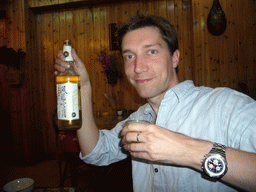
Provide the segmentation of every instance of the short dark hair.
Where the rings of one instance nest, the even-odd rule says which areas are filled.
[[[121,27],[118,31],[117,36],[118,34],[118,40],[120,52],[122,52],[122,48],[121,46],[123,38],[125,34],[131,31],[145,27],[156,27],[160,30],[163,40],[167,43],[171,56],[178,48],[178,38],[177,33],[173,25],[166,19],[162,17],[154,15],[137,15],[133,17],[131,17],[129,21],[123,25]],[[178,68],[177,66],[176,71],[178,74]]]

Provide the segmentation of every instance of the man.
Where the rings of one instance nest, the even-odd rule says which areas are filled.
[[[128,156],[123,149],[132,156],[132,170],[134,191],[230,191],[240,188],[251,191],[256,191],[256,102],[252,99],[241,93],[225,88],[212,89],[205,87],[195,87],[192,81],[179,82],[177,75],[180,53],[178,49],[178,42],[176,33],[173,26],[165,19],[155,16],[145,16],[137,15],[119,30],[119,41],[121,45],[121,51],[124,61],[127,78],[137,91],[141,97],[146,98],[148,103],[140,108],[127,119],[146,119],[152,124],[130,124],[123,128],[124,122],[120,122],[111,131],[105,130],[98,130],[93,118],[90,81],[84,65],[73,50],[72,51],[75,62],[75,69],[81,76],[81,85],[83,120],[82,128],[77,133],[81,149],[81,158],[87,163],[98,165],[107,165],[124,159]],[[55,66],[58,71],[63,71],[68,67],[64,61],[64,56],[60,53]],[[205,157],[206,153],[210,156]]]

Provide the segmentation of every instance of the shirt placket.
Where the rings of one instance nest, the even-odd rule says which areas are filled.
[[[162,176],[161,171],[161,167],[158,165],[152,165],[152,172],[154,176],[153,179],[153,187],[152,191],[154,192],[163,191],[162,183],[161,174]]]

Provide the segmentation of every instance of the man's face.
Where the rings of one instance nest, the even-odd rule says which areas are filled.
[[[155,27],[145,27],[143,28],[137,29],[127,33],[124,37],[122,41],[122,54],[124,59],[125,67],[125,72],[129,81],[136,89],[139,95],[143,98],[151,100],[154,99],[162,99],[167,90],[174,86],[178,84],[178,79],[175,71],[175,67],[177,67],[179,60],[179,52],[180,51],[176,50],[172,57],[169,51],[167,43],[163,39],[159,29]]]

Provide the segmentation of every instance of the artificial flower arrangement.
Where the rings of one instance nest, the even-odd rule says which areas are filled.
[[[102,72],[105,72],[108,80],[108,83],[113,85],[117,83],[118,78],[121,78],[122,76],[122,74],[118,68],[118,64],[123,61],[122,60],[120,54],[116,53],[117,52],[107,55],[105,50],[104,50],[102,51],[101,51],[98,58],[101,63],[102,67],[105,70]]]

